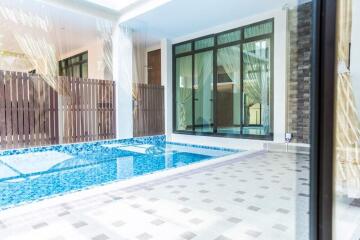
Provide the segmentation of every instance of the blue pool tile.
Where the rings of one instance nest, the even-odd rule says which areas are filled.
[[[231,154],[240,150],[192,145],[187,144],[167,142],[165,136],[156,136],[116,140],[99,141],[86,143],[60,145],[23,149],[7,150],[0,152],[0,202],[0,209],[27,202],[36,201],[49,197],[108,183],[151,173],[171,168],[175,168],[210,159]],[[129,187],[129,191],[135,190]]]

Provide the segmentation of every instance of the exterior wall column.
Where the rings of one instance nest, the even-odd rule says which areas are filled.
[[[115,91],[116,95],[115,99],[116,103],[115,105],[116,109],[116,139],[133,138],[133,105],[132,96],[133,88],[132,82],[133,74],[133,54],[132,31],[125,27],[118,25],[114,29],[112,42],[113,44],[113,77],[116,85],[116,89]]]
[[[274,20],[274,54],[275,52],[274,61],[274,90],[273,94],[274,104],[273,118],[274,128],[274,142],[279,143],[285,143],[286,123],[286,63],[286,52],[287,30],[287,10],[283,10],[276,13]]]
[[[165,117],[165,134],[168,140],[170,140],[173,129],[173,114],[172,116],[173,111],[172,102],[175,96],[173,96],[172,91],[172,46],[171,42],[167,39],[162,39],[161,42],[161,83],[164,87],[164,95]]]

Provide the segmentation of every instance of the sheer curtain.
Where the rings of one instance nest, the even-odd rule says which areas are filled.
[[[197,100],[195,103],[195,120],[196,124],[206,125],[210,126],[213,122],[213,104],[212,100],[213,96],[213,92],[212,88],[213,82],[213,51],[206,51],[208,52],[199,53],[195,55],[195,77],[194,81],[195,85],[195,96]]]
[[[58,74],[58,63],[57,54],[58,48],[57,43],[53,40],[57,30],[54,26],[54,21],[53,16],[49,15],[49,9],[47,5],[43,4],[39,8],[39,4],[34,6],[30,11],[18,7],[15,2],[7,0],[1,1],[0,12],[0,21],[5,24],[2,25],[4,32],[8,32],[12,35],[14,42],[10,47],[14,47],[15,51],[21,52],[29,63],[31,68],[22,71],[28,71],[36,69],[36,73],[40,76],[42,80],[49,84],[50,86],[61,94],[67,94],[67,92],[59,81]]]
[[[106,79],[113,79],[113,50],[112,37],[114,25],[113,22],[104,19],[98,18],[96,18],[96,28],[99,35],[98,39],[103,42],[103,59],[102,59],[104,67],[104,75]]]
[[[133,58],[134,66],[133,64],[134,78],[134,83],[145,83],[145,79],[146,63],[145,59],[146,55],[147,39],[146,29],[142,28],[141,30],[137,30],[133,32]]]
[[[24,54],[26,55],[32,66],[42,78],[45,81],[54,89],[61,93],[61,85],[58,80],[58,65],[55,46],[46,39],[46,37],[37,37],[30,34],[20,33],[16,33],[15,38],[19,46]]]
[[[218,66],[223,66],[228,76],[231,78],[233,86],[233,112],[235,113],[233,116],[233,123],[240,126],[240,114],[235,114],[240,112],[240,97],[241,99],[240,90],[240,77],[241,79],[240,72],[241,67],[240,64],[240,45],[235,45],[237,46],[233,46],[220,49],[217,56],[218,60]]]
[[[62,85],[59,76],[59,61],[85,51],[89,52],[88,59],[89,63],[87,71],[91,75],[96,75],[91,78],[104,78],[103,67],[105,65],[110,75],[112,72],[112,46],[111,42],[112,28],[112,22],[96,18],[79,12],[65,11],[55,5],[49,4],[44,1],[28,0],[30,1],[10,0],[0,0],[0,19],[2,30],[11,41],[7,41],[3,48],[10,49],[16,53],[23,54],[30,65],[17,70],[20,72],[29,72],[35,70],[37,75],[60,94],[67,96],[68,92],[64,85]],[[72,24],[71,19],[76,19],[78,24]],[[80,67],[74,67],[74,71],[80,71]]]
[[[259,103],[261,104],[261,123],[264,129],[265,134],[269,132],[270,122],[270,103],[269,99],[270,75],[270,63],[267,52],[268,51],[269,41],[267,40],[264,40],[256,42],[248,43],[243,45],[243,52],[244,66],[246,66],[246,79],[244,79],[244,91],[248,96],[252,104]]]
[[[340,2],[339,10],[341,8],[338,25],[339,30],[337,36],[338,50],[337,57],[338,64],[337,87],[336,92],[337,94],[336,109],[336,175],[337,191],[345,195],[350,198],[360,198],[360,124],[359,113],[356,107],[355,92],[356,90],[353,86],[352,75],[347,66],[349,55],[349,44],[351,37],[351,32],[354,31],[352,25],[352,0],[345,0]],[[358,66],[354,65],[350,70]]]
[[[145,63],[146,47],[146,32],[138,29],[139,30],[133,30],[132,37],[133,48],[132,50],[133,58],[132,56],[133,62],[133,89],[132,87],[133,95],[132,93],[133,99],[133,113],[134,117],[136,116],[139,102],[143,101],[142,100],[139,93],[139,84],[144,83],[145,83],[145,72],[146,68]],[[144,119],[141,120],[144,121]]]
[[[177,83],[176,89],[177,103],[176,110],[177,110],[176,114],[177,118],[177,130],[186,130],[188,125],[192,124],[192,56],[187,56],[183,57],[177,59],[176,73]]]

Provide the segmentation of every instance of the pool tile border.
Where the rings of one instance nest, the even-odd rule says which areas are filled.
[[[16,149],[4,150],[0,151],[0,157],[3,156],[15,155],[36,152],[40,152],[51,151],[51,150],[63,152],[66,151],[77,151],[80,149],[85,149],[83,150],[90,149],[95,146],[99,147],[106,144],[123,144],[127,145],[148,144],[158,145],[166,143],[170,143],[176,145],[202,148],[203,149],[209,149],[213,150],[226,151],[230,153],[235,153],[241,151],[240,149],[235,149],[219,147],[215,147],[199,145],[191,144],[184,143],[172,142],[167,141],[165,135],[155,135],[157,136],[138,137],[134,138],[122,139],[102,140],[90,142],[74,143],[45,146]]]

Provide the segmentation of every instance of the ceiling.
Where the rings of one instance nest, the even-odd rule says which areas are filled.
[[[193,33],[215,26],[230,22],[235,20],[252,16],[264,12],[276,9],[280,9],[286,5],[291,6],[298,4],[298,0],[215,0],[173,0],[153,10],[128,21],[127,24],[131,25],[135,25],[141,22],[146,25],[147,32],[152,35],[160,38],[162,37],[175,38]],[[303,2],[307,0],[299,0]]]
[[[14,37],[15,33],[37,33],[37,36],[43,36],[50,42],[55,43],[58,51],[64,53],[77,49],[92,41],[96,40],[100,36],[96,28],[97,19],[108,19],[114,21],[134,8],[125,9],[118,13],[89,3],[83,0],[66,0],[1,0],[0,3],[0,50],[19,51],[19,47]],[[192,0],[170,0],[162,5],[145,13],[141,13],[126,22],[126,24],[145,31],[149,45],[157,43],[162,37],[173,38],[197,32],[204,29],[254,15],[259,13],[276,9],[281,9],[285,4],[292,5],[299,2],[309,1],[307,0]],[[45,32],[35,24],[21,24],[17,23],[12,20],[3,20],[1,12],[4,9],[9,10],[17,15],[22,14],[27,14],[31,20],[26,22],[35,22],[39,19],[47,20],[49,32]],[[150,2],[156,0],[141,0],[140,2]]]

